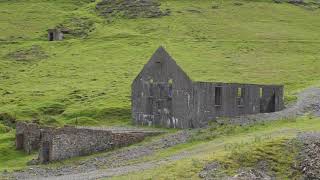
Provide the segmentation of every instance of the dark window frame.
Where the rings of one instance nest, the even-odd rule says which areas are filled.
[[[222,87],[220,86],[216,86],[215,89],[215,96],[214,103],[215,101],[215,106],[222,106]]]

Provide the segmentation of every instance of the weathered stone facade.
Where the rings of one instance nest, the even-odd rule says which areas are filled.
[[[188,76],[176,63],[164,49],[160,47],[151,58],[133,82],[132,85],[132,116],[136,124],[147,125],[151,125],[174,128],[193,128],[205,126],[210,120],[214,120],[218,117],[232,117],[247,114],[251,114],[273,112],[281,110],[284,106],[283,101],[283,85],[263,85],[249,84],[210,82],[194,82]]]
[[[39,125],[30,123],[19,122],[17,123],[16,138],[16,145],[17,149],[23,149],[29,153],[33,150],[39,149],[39,161],[44,163],[45,162],[60,160],[72,157],[86,155],[97,152],[125,146],[142,141],[146,136],[159,134],[161,132],[141,132],[135,131],[113,132],[109,130],[89,128],[78,128],[70,126],[66,126],[61,128],[45,127],[40,127]],[[22,139],[18,138],[22,135]]]
[[[145,137],[143,133],[114,133],[111,131],[101,130],[85,129],[83,128],[79,129],[71,127],[65,127],[67,128],[56,129],[58,130],[43,133],[43,138],[41,144],[39,154],[39,158],[41,162],[55,161],[69,158],[73,157],[86,155],[101,151],[125,146],[142,141]]]
[[[38,124],[30,123],[26,124],[28,123],[17,122],[16,125],[16,148],[18,149],[22,149],[29,154],[34,150],[35,150],[39,149],[40,145],[40,134],[41,129]]]

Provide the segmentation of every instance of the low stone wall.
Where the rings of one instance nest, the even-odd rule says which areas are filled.
[[[86,129],[83,128],[79,129],[71,127],[67,127],[65,128],[57,129],[51,132],[43,133],[43,137],[41,147],[39,153],[39,158],[40,162],[56,161],[73,157],[86,155],[101,151],[117,148],[125,146],[142,141],[145,137],[144,133],[130,133],[126,132],[120,133],[114,133],[111,131],[102,130]]]
[[[106,150],[112,148],[112,132],[108,131],[98,130],[84,129],[80,129],[69,127],[63,128],[44,134],[42,143],[39,154],[39,158],[41,162],[60,160],[72,157],[85,155],[100,151]]]
[[[75,132],[71,133],[62,133],[64,134],[53,135],[51,143],[51,149],[49,152],[49,161],[53,161],[60,160],[72,157],[86,155],[105,150],[127,146],[134,143],[142,141],[144,139],[144,135],[140,133],[131,134],[129,133],[113,133],[110,131],[97,130],[83,129],[74,129]],[[43,163],[46,160],[40,155],[40,159]]]
[[[44,126],[39,126],[38,124],[30,123],[18,122],[16,126],[16,145],[17,149],[24,149],[28,154],[33,150],[39,150],[38,160],[43,163],[45,162],[61,160],[73,157],[91,154],[96,152],[103,151],[130,145],[144,140],[145,136],[151,136],[160,134],[162,132],[142,131],[135,130],[133,131],[128,130],[122,131],[113,131],[108,129],[98,128],[91,128],[67,126],[61,128],[57,128]]]

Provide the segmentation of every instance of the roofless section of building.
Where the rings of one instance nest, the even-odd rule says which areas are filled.
[[[132,118],[136,124],[174,128],[192,128],[201,127],[207,125],[209,121],[221,117],[232,117],[249,114],[266,113],[282,110],[284,106],[283,96],[284,90],[283,85],[266,85],[250,84],[228,83],[204,82],[194,82],[188,76],[176,63],[163,47],[160,46],[132,83]]]

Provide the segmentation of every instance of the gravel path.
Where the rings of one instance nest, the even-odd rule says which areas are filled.
[[[164,165],[169,163],[186,157],[190,155],[189,153],[179,153],[179,154],[163,159],[159,161],[150,161],[142,163],[139,163],[132,165],[123,166],[115,168],[105,169],[101,169],[88,172],[81,173],[75,174],[71,174],[59,176],[55,176],[47,177],[47,178],[36,176],[29,179],[32,180],[40,180],[44,179],[49,180],[89,180],[93,179],[106,178],[110,177],[123,175],[140,171],[151,169],[159,166]]]
[[[2,176],[11,179],[47,179],[51,180],[62,179],[93,179],[123,175],[128,173],[140,171],[153,168],[189,156],[191,152],[185,152],[157,161],[151,161],[129,165],[128,161],[137,159],[146,156],[151,155],[156,152],[185,142],[190,138],[191,131],[181,131],[152,141],[141,145],[115,150],[109,153],[81,161],[77,164],[67,165],[56,168],[46,168],[34,166],[29,169]],[[320,88],[310,88],[299,94],[297,103],[279,112],[253,115],[230,119],[229,123],[238,124],[251,124],[257,122],[297,117],[307,112],[314,112],[316,115],[320,113]],[[192,153],[200,153],[195,151]]]

